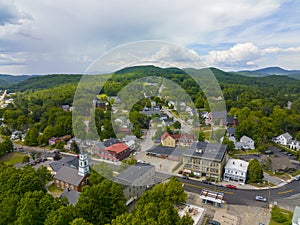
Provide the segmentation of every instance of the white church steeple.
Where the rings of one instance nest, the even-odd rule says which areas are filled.
[[[88,155],[82,152],[81,152],[79,156],[79,160],[78,175],[82,176],[86,176],[85,175],[90,173],[89,169],[88,156]]]

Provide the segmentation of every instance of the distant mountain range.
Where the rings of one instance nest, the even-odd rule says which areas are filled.
[[[300,70],[286,70],[280,67],[266,67],[268,68],[264,68],[256,70],[246,70],[234,72],[235,73],[242,75],[254,77],[268,76],[271,75],[281,75],[291,77],[296,79],[300,79]]]
[[[213,73],[219,82],[235,84],[241,84],[250,85],[254,84],[259,85],[269,85],[281,83],[289,84],[298,83],[295,79],[300,80],[300,70],[286,70],[279,67],[268,67],[261,69],[252,71],[248,70],[233,72],[226,72],[216,68],[207,68],[196,70],[199,75],[205,76],[208,70]],[[6,89],[12,92],[17,91],[34,90],[54,87],[68,83],[78,83],[82,76],[78,74],[65,74],[43,75],[29,75],[15,76],[4,74],[0,74],[0,89]],[[188,75],[185,73],[190,71],[187,69],[182,70],[177,68],[161,68],[150,65],[148,66],[137,66],[125,68],[115,72],[115,76],[128,76],[132,74],[138,75],[142,77],[147,76],[155,75],[168,77],[168,74],[173,75],[177,74],[181,79],[183,75]]]

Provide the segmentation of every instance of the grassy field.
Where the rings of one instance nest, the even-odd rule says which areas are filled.
[[[270,224],[268,225],[286,225],[291,224],[291,222],[293,214],[291,211],[288,211],[284,209],[278,207],[274,207],[272,210],[271,215],[272,213]]]
[[[0,162],[2,162],[7,165],[12,165],[22,162],[23,158],[26,155],[24,154],[13,152],[14,153],[9,153],[5,155],[0,158]]]

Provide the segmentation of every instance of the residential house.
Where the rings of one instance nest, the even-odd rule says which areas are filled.
[[[184,168],[185,172],[189,173],[193,173],[195,175],[199,177],[203,176],[219,180],[220,181],[222,177],[223,171],[224,166],[227,160],[227,149],[226,145],[222,144],[211,143],[203,142],[194,142],[190,147],[190,151],[183,155],[183,160]]]
[[[300,142],[295,140],[291,140],[289,144],[289,148],[290,148],[294,150],[300,150]]]
[[[227,137],[235,137],[236,129],[236,127],[230,127],[226,129],[226,131]]]
[[[129,129],[127,126],[121,126],[123,127],[119,127],[118,132],[119,134],[130,135],[131,133],[130,127]]]
[[[102,149],[101,149],[99,154],[100,158],[113,161],[120,161],[129,156],[130,154],[130,149],[126,144],[122,143],[116,143]]]
[[[237,182],[240,184],[244,185],[247,177],[247,172],[249,163],[243,160],[235,159],[229,159],[226,164],[225,167],[225,171],[223,177],[223,181],[228,181],[228,182],[232,181]]]
[[[58,188],[64,190],[65,188],[69,188],[76,191],[81,192],[83,186],[87,184],[88,182],[88,178],[90,173],[87,154],[80,154],[79,157],[79,164],[78,169],[63,165],[57,172],[54,176],[54,185]]]
[[[165,132],[161,137],[161,142],[163,146],[166,146],[175,147],[177,143],[178,144],[184,146],[190,146],[195,139],[194,135],[188,134],[189,133],[177,134],[170,134],[169,132]]]
[[[300,208],[299,206],[295,206],[295,208],[293,214],[292,221],[292,225],[300,225]]]
[[[215,124],[221,126],[236,126],[237,124],[237,117],[235,116],[229,116],[226,111],[216,111],[214,112],[209,112],[208,114],[204,114],[208,119],[207,123],[210,124]]]
[[[293,138],[292,137],[288,132],[285,133],[280,135],[276,137],[275,137],[274,141],[279,144],[287,146],[288,145],[290,141],[292,141]]]
[[[180,135],[181,134],[170,134],[169,132],[165,132],[161,137],[161,142],[163,146],[175,147],[177,142],[179,141]]]
[[[164,127],[168,126],[172,126],[174,122],[173,119],[162,119],[162,126],[166,126]]]
[[[184,134],[181,134],[179,140],[179,144],[183,146],[190,146],[193,142],[194,140],[195,142],[195,138],[194,135],[186,133],[182,133]]]
[[[149,164],[145,163],[136,163],[136,164],[124,170],[114,178],[114,181],[123,185],[124,189],[123,191],[125,196],[127,200],[127,205],[134,200],[138,198],[143,194],[146,189],[152,186],[155,182],[154,177],[155,173],[155,169],[154,165]]]
[[[240,140],[240,142],[236,142],[235,145],[235,149],[255,149],[255,144],[254,140],[249,137],[245,135],[243,135]]]
[[[57,144],[58,141],[60,141],[64,143],[65,143],[71,139],[71,135],[64,135],[66,136],[58,137],[53,137],[48,140],[48,144],[50,145],[54,145]]]

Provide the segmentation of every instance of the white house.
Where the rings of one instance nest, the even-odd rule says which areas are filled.
[[[245,135],[244,135],[240,138],[240,142],[236,142],[235,144],[235,148],[238,149],[255,149],[255,144],[254,140],[249,137]]]
[[[300,150],[300,142],[295,140],[291,140],[293,141],[290,141],[289,145],[289,149],[290,148],[294,150]]]
[[[226,164],[225,167],[225,171],[223,176],[223,180],[226,181],[232,181],[237,182],[240,184],[244,185],[246,180],[248,167],[249,163],[245,161],[237,159],[229,159]]]
[[[292,225],[300,225],[300,208],[299,206],[295,206],[295,207],[292,220]]]
[[[279,144],[284,145],[288,145],[291,140],[292,142],[292,136],[287,132],[285,133],[280,135],[275,138],[274,141]]]

